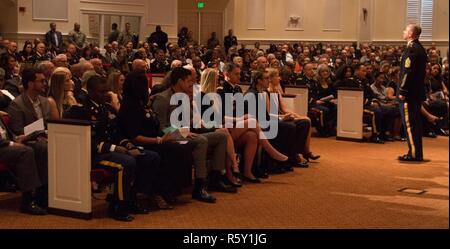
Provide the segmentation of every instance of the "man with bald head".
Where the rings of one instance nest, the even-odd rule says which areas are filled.
[[[78,55],[77,48],[75,44],[69,44],[67,48],[67,52],[66,54],[68,61],[69,65],[78,64],[80,60],[80,56]]]
[[[47,53],[47,49],[45,43],[41,42],[40,42],[36,45],[35,52],[31,59],[33,63],[34,64],[41,61],[45,61],[50,60],[50,56]]]
[[[55,67],[64,67],[68,68],[69,66],[68,59],[66,55],[67,54],[61,54],[57,55],[53,60],[53,63]]]
[[[68,35],[68,39],[69,43],[74,44],[77,48],[79,50],[83,49],[87,44],[86,41],[86,35],[82,32],[80,30],[80,24],[78,23],[74,23],[74,30],[70,31]]]
[[[397,158],[401,161],[423,161],[422,136],[423,130],[420,109],[421,111],[422,102],[426,100],[424,81],[426,73],[427,53],[419,41],[419,38],[422,30],[420,26],[413,24],[408,24],[403,32],[403,37],[407,42],[407,46],[401,58],[401,65],[400,77],[401,81],[398,87],[397,93],[399,101],[400,110],[404,126],[407,133],[408,146],[409,148],[408,153]]]
[[[132,66],[132,71],[141,71],[146,72],[148,69],[148,65],[144,60],[140,59],[137,59],[133,61]]]
[[[266,57],[265,56],[261,56],[257,58],[258,66],[258,70],[262,70],[263,71],[267,68],[269,67],[269,63]]]
[[[103,63],[101,59],[95,58],[93,59],[91,59],[90,62],[92,65],[95,71],[96,72],[103,77],[107,77],[107,74],[103,67]]]

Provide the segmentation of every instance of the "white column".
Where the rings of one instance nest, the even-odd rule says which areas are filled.
[[[122,32],[125,28],[125,16],[120,16],[120,24],[119,31]]]
[[[202,19],[202,14],[199,10],[198,15],[198,35],[197,40],[200,45],[201,41],[201,33],[203,32],[201,26],[201,21],[202,23],[201,17]]]
[[[100,25],[99,42],[99,48],[102,49],[103,49],[104,45],[105,37],[105,15],[101,14],[103,15],[100,15]]]

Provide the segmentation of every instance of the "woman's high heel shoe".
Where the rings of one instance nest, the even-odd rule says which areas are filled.
[[[252,183],[257,183],[255,184],[261,183],[261,180],[257,178],[251,178],[247,177],[244,175],[242,176],[244,181]]]
[[[305,155],[304,156],[304,157],[307,161],[308,162],[311,160],[309,159],[313,160],[317,160],[322,156],[318,155],[313,155],[312,152],[310,152]]]

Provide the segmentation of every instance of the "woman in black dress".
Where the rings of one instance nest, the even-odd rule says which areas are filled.
[[[134,144],[142,146],[146,149],[158,152],[162,160],[162,165],[161,169],[163,170],[158,177],[161,188],[155,194],[155,198],[160,208],[168,208],[164,201],[171,202],[175,201],[173,196],[181,192],[182,188],[189,186],[191,184],[192,162],[191,149],[189,144],[183,145],[173,141],[171,137],[161,133],[158,119],[148,106],[149,96],[147,83],[147,79],[144,72],[133,72],[127,75],[123,88],[123,99],[119,114],[119,123],[124,135],[132,140]]]
[[[336,90],[334,87],[330,77],[331,75],[331,71],[327,65],[323,64],[318,67],[318,83],[312,86],[310,90],[312,102],[311,107],[319,110],[323,115],[318,129],[320,133],[325,136],[332,136],[336,134],[337,116],[337,105]]]

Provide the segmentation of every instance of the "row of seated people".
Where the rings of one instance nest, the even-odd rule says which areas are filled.
[[[182,188],[189,184],[192,164],[195,169],[195,184],[192,197],[201,201],[213,203],[216,199],[206,191],[218,191],[236,193],[238,187],[242,186],[241,180],[253,183],[261,183],[260,178],[266,178],[269,171],[279,173],[292,170],[292,167],[307,167],[307,159],[319,159],[309,150],[310,124],[308,118],[300,117],[293,119],[284,135],[268,140],[260,136],[262,130],[258,125],[253,128],[245,124],[252,121],[249,116],[234,121],[237,123],[242,122],[246,128],[226,129],[194,129],[187,137],[188,143],[182,143],[170,133],[164,135],[163,131],[170,126],[170,113],[175,109],[170,104],[170,98],[176,91],[190,95],[196,80],[195,69],[176,68],[170,75],[170,87],[160,94],[149,97],[144,61],[136,59],[133,72],[127,75],[123,85],[122,96],[114,108],[110,87],[106,79],[93,71],[84,72],[82,90],[74,93],[74,85],[70,71],[66,68],[57,68],[50,77],[49,93],[45,94],[45,74],[34,68],[26,68],[21,75],[24,92],[12,100],[7,109],[11,119],[9,126],[2,125],[2,129],[6,131],[2,137],[0,162],[5,163],[11,167],[18,177],[19,186],[23,194],[21,210],[33,214],[44,214],[47,203],[47,142],[45,136],[40,135],[34,138],[24,135],[24,127],[40,119],[77,118],[92,121],[92,166],[110,170],[116,174],[114,194],[108,197],[110,204],[109,213],[115,219],[129,221],[134,218],[128,213],[148,213],[147,209],[137,204],[136,193],[142,193],[156,198],[161,208],[170,208],[176,194]],[[271,165],[271,169],[265,169],[254,163],[258,144],[262,147],[270,159],[263,161],[264,165]],[[230,64],[227,76],[231,80],[239,68]],[[242,162],[241,168],[235,152],[242,149]],[[208,151],[212,170],[208,173],[207,165]],[[219,77],[204,77],[203,81],[215,80]],[[239,73],[230,81],[239,83]],[[293,131],[297,134],[294,141],[291,135]],[[24,151],[32,156],[23,157]],[[214,81],[208,84],[218,84]]]
[[[399,116],[396,93],[399,82],[399,67],[392,67],[386,61],[378,71],[372,71],[371,65],[364,64],[346,65],[341,66],[337,71],[324,64],[309,63],[305,64],[301,75],[294,75],[288,70],[281,69],[279,73],[281,78],[281,88],[280,92],[284,92],[286,87],[293,85],[301,85],[309,87],[309,108],[312,120],[318,131],[320,136],[328,136],[336,134],[337,95],[339,87],[352,87],[364,90],[364,114],[366,122],[372,127],[373,135],[371,140],[380,143],[384,140],[402,140],[402,126]],[[439,64],[428,65],[425,85],[428,99],[423,104],[422,112],[425,129],[424,136],[436,137],[435,133],[442,135],[448,135],[448,91],[442,80]]]

